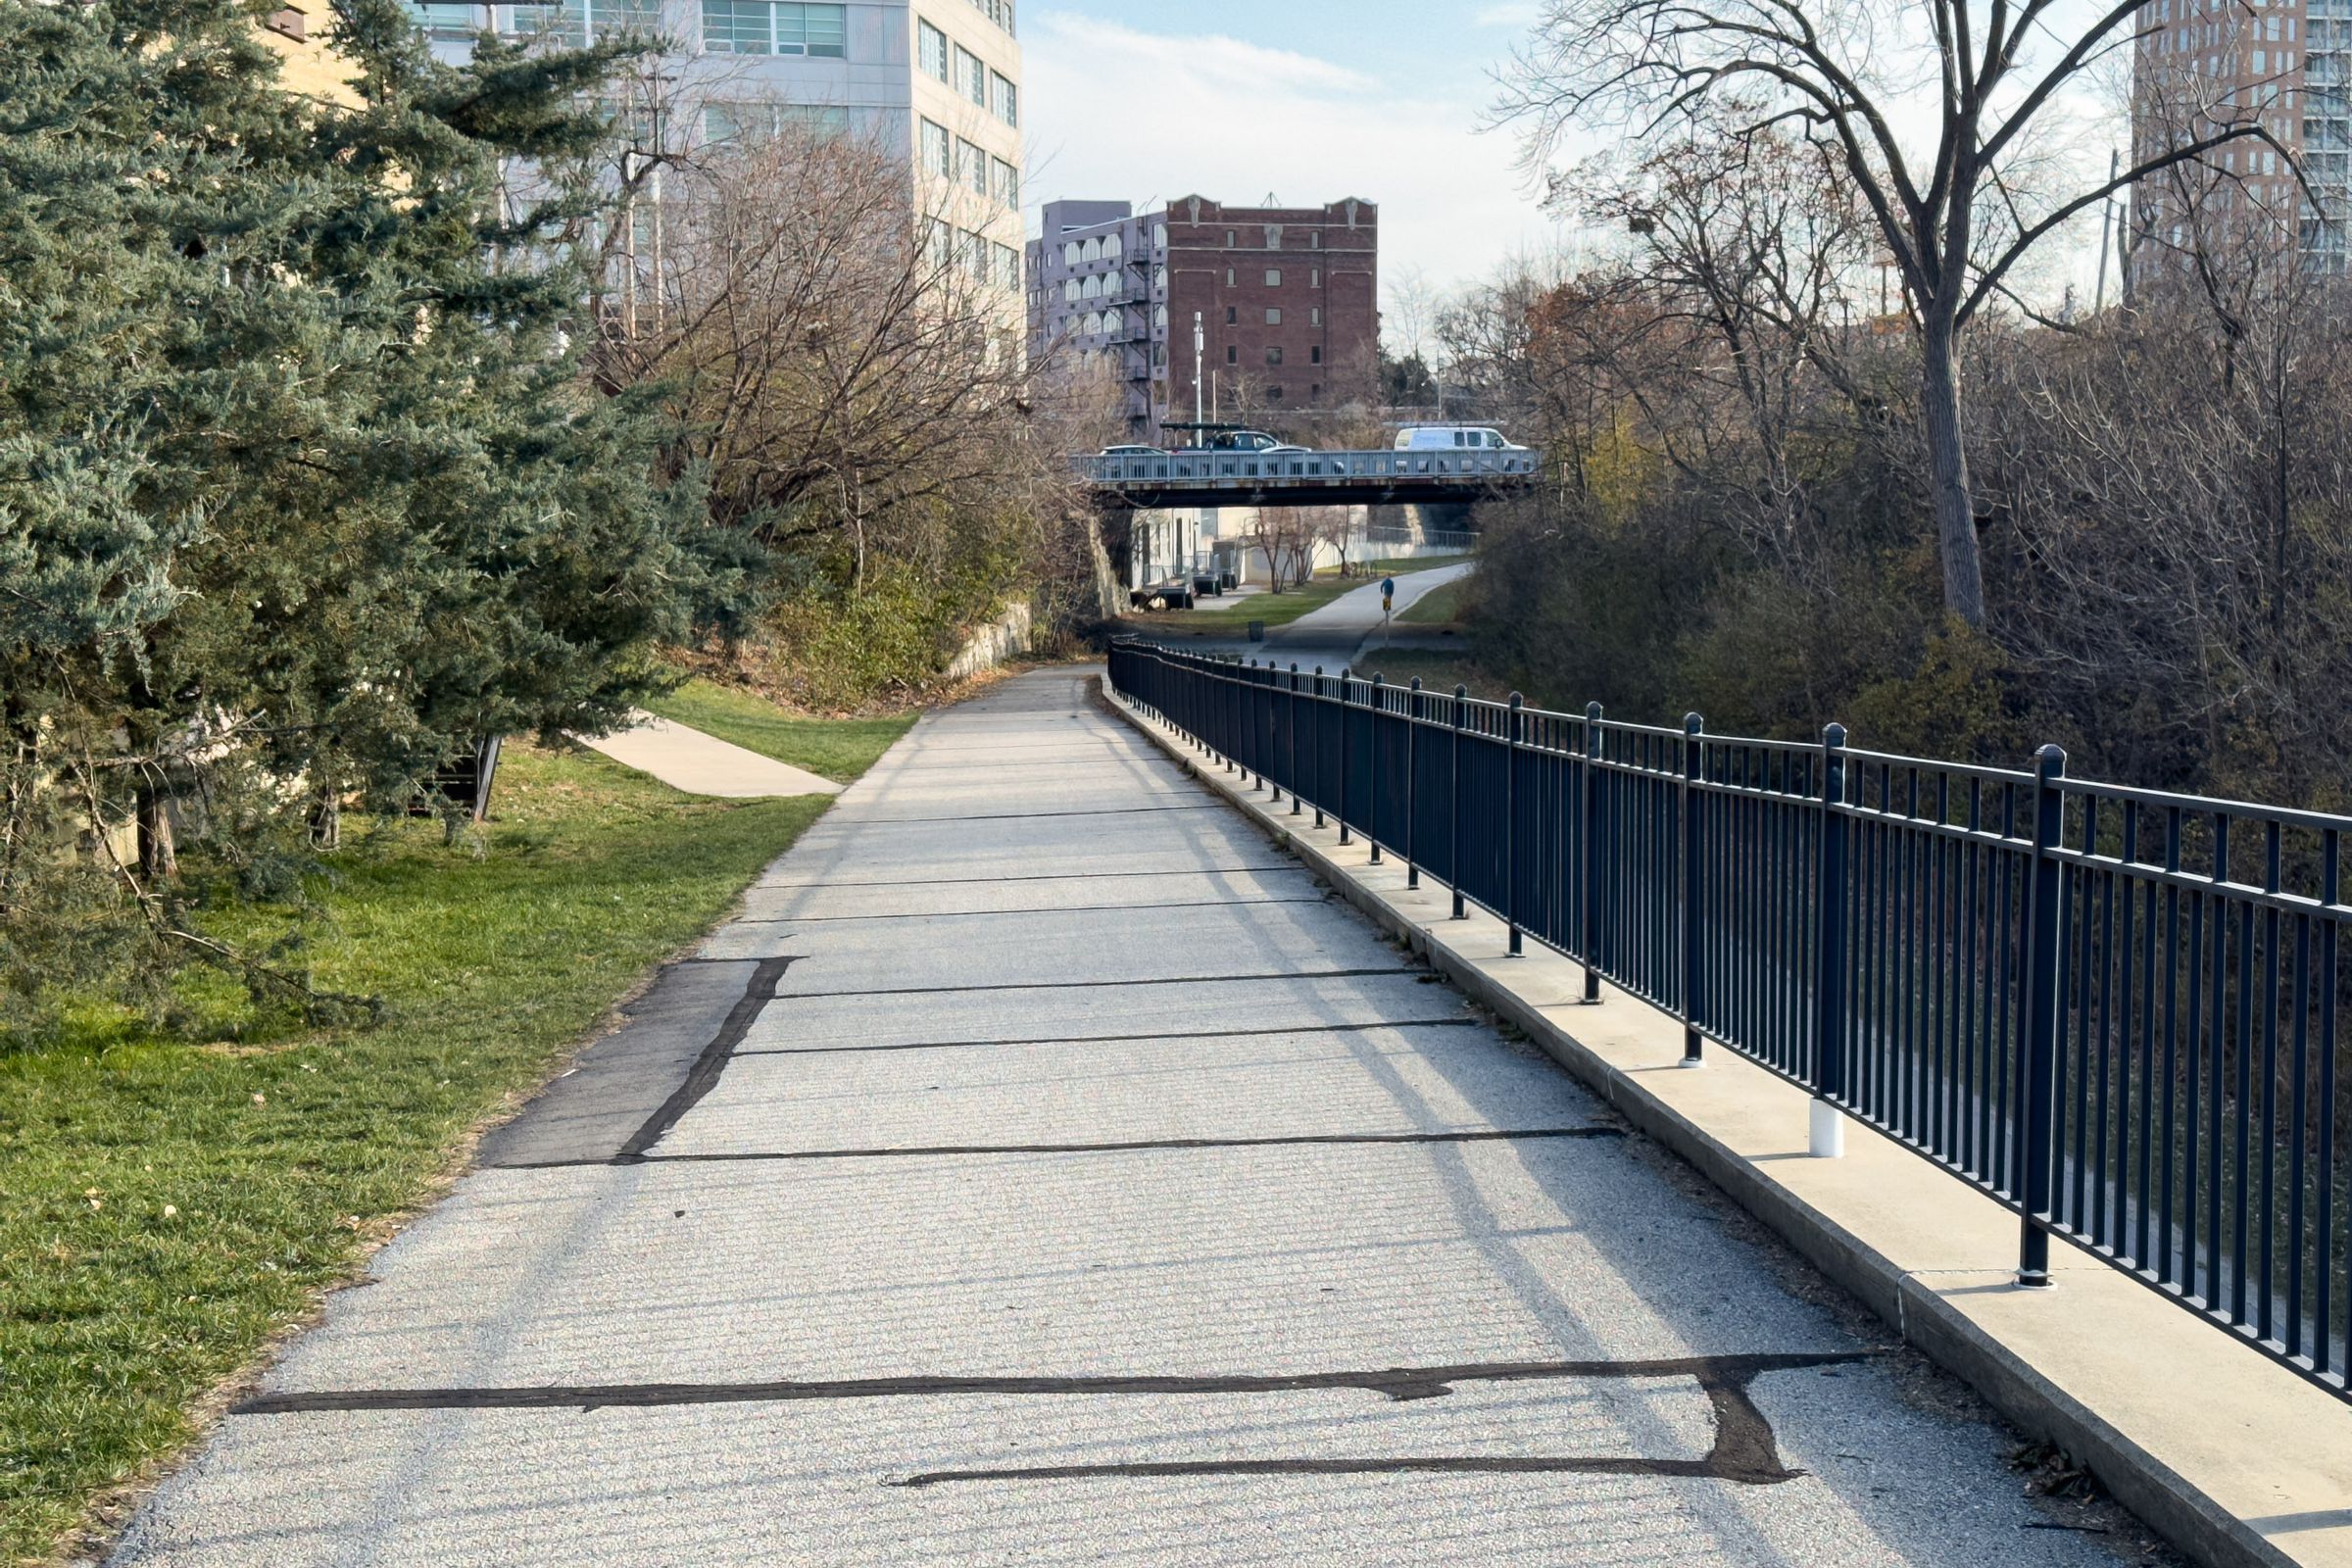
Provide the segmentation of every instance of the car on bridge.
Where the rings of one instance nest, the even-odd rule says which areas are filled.
[[[1198,446],[1186,450],[1249,452],[1260,453],[1296,449],[1287,447],[1274,436],[1266,432],[1252,429],[1230,428],[1207,431]]]
[[[1507,440],[1499,431],[1489,427],[1446,426],[1408,426],[1398,431],[1394,450],[1402,451],[1456,450],[1461,449],[1514,451],[1529,450]]]
[[[1168,456],[1166,449],[1145,444],[1123,444],[1103,447],[1099,455],[1105,458],[1122,457],[1146,457]]]

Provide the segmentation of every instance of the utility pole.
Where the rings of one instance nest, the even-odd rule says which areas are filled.
[[[2094,315],[2103,311],[2104,293],[2108,270],[2110,231],[2113,218],[2114,198],[2111,192],[2103,204],[2099,269],[2094,293]],[[2110,181],[2114,179],[2119,168],[2120,150],[2111,149],[2110,170]]]

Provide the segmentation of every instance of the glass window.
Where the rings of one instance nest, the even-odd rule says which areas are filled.
[[[1017,207],[1020,201],[1019,171],[1004,159],[993,160],[993,172],[994,194],[999,202],[1009,207]]]
[[[1269,346],[1266,350],[1266,363],[1270,366],[1281,366],[1284,362],[1284,350],[1279,346]]]
[[[1004,75],[991,73],[991,107],[996,116],[1008,125],[1017,127],[1019,123],[1018,86]]]
[[[846,59],[847,8],[845,4],[776,4],[779,53],[799,53],[817,58]]]
[[[1081,262],[1081,250],[1077,241],[1066,242],[1064,249],[1064,261],[1066,266],[1075,267]]]
[[[704,135],[707,141],[720,143],[736,140],[743,132],[744,124],[741,105],[709,101],[703,107],[703,122]]]
[[[1225,284],[1228,288],[1237,286],[1237,274],[1235,269],[1228,268],[1225,272]]]
[[[1321,269],[1310,269],[1310,287],[1319,289],[1322,285],[1322,279]]]
[[[767,54],[773,52],[773,5],[767,0],[703,0],[702,10],[704,46],[707,52],[746,54]]]
[[[1021,289],[1022,256],[1012,247],[999,244],[994,247],[999,286],[1008,292],[1017,292]]]
[[[1229,345],[1227,351],[1227,365],[1239,365],[1239,355],[1238,346]]]
[[[412,7],[419,24],[430,36],[437,38],[471,38],[484,26],[480,10],[472,4],[450,3],[446,0],[416,0]]]
[[[1282,283],[1282,271],[1278,269],[1267,269],[1265,274],[1265,282],[1268,287],[1279,287]]]
[[[1282,311],[1278,308],[1266,308],[1265,313],[1266,325],[1282,325]]]
[[[974,104],[985,107],[987,102],[987,72],[979,58],[958,46],[956,50],[956,88]]]
[[[587,16],[584,7],[576,1],[555,0],[545,4],[517,4],[507,7],[508,23],[504,30],[511,35],[525,37],[552,37],[576,47],[587,40]]]
[[[984,198],[989,192],[989,160],[981,147],[959,138],[956,147],[956,182]]]
[[[952,178],[952,143],[946,128],[927,120],[920,121],[920,148],[922,169],[927,173],[939,179]]]
[[[1123,254],[1123,244],[1118,234],[1113,233],[1104,237],[1102,244],[1102,255],[1105,260],[1119,260]]]
[[[918,20],[918,62],[922,73],[945,84],[949,78],[949,43],[944,31],[928,23]]]
[[[1321,307],[1311,307],[1310,312],[1310,325],[1319,326],[1323,324],[1323,315]]]
[[[1074,278],[1065,280],[1065,302],[1074,303],[1081,298],[1081,286],[1078,280]]]
[[[1227,320],[1228,324],[1238,324],[1238,307],[1228,306]]]
[[[1237,239],[1236,230],[1226,230],[1224,243],[1226,248],[1230,249],[1236,246]]]
[[[805,4],[792,0],[702,0],[705,50],[709,52],[846,58],[846,5],[836,4]]]
[[[1322,350],[1320,346],[1312,346],[1310,350],[1310,363],[1318,365],[1322,363]]]
[[[813,135],[830,136],[846,134],[850,123],[849,110],[844,106],[785,105],[778,108],[777,124],[795,126]]]

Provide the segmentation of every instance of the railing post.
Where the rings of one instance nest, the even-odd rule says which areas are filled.
[[[1380,733],[1385,698],[1385,675],[1377,671],[1372,682],[1368,749],[1370,768],[1366,840],[1369,846],[1369,864],[1378,865],[1383,862],[1380,833],[1382,781]]]
[[[1814,989],[1815,1093],[1809,1106],[1808,1151],[1814,1157],[1842,1157],[1844,1116],[1838,1102],[1845,1095],[1844,1056],[1848,888],[1847,856],[1848,821],[1844,812],[1846,730],[1835,722],[1824,729],[1819,865],[1815,900],[1817,915]]]
[[[1703,1003],[1701,921],[1703,846],[1701,820],[1704,796],[1698,786],[1703,777],[1703,719],[1693,711],[1686,715],[1683,777],[1679,797],[1683,833],[1683,885],[1682,939],[1684,1047],[1682,1065],[1694,1068],[1702,1064],[1702,1045],[1698,1024]]]
[[[2054,1083],[2059,1028],[2058,967],[2066,924],[2066,867],[2054,855],[2064,839],[2065,796],[2059,785],[2065,774],[2066,753],[2052,744],[2035,754],[2033,856],[2028,874],[2029,900],[2026,1026],[2021,1044],[2024,1073],[2019,1147],[2021,1157],[2021,1251],[2016,1284],[2034,1290],[2050,1287],[2048,1217],[2052,1204],[2054,1147]]]
[[[1253,699],[1250,687],[1244,683],[1243,662],[1237,659],[1234,691],[1234,717],[1232,735],[1238,748],[1247,749],[1254,710]],[[1239,767],[1239,783],[1250,787],[1250,769],[1245,758]],[[1247,667],[1253,679],[1255,661],[1253,657],[1247,661]]]
[[[1336,804],[1340,847],[1348,847],[1351,842],[1348,813],[1351,717],[1349,691],[1349,668],[1344,665],[1339,675],[1340,712],[1338,798]]]
[[[1581,888],[1584,978],[1583,1001],[1592,1005],[1600,1001],[1597,956],[1601,875],[1599,790],[1603,706],[1595,701],[1588,705],[1582,776],[1582,826],[1583,875]]]
[[[1313,677],[1315,684],[1315,693],[1319,706],[1324,695],[1324,676],[1322,666],[1318,664],[1314,666]],[[1319,829],[1325,827],[1325,812],[1319,798],[1315,810],[1314,828]],[[1326,715],[1324,710],[1318,706],[1318,736],[1323,726],[1323,719]],[[1318,780],[1320,797],[1320,780]]]
[[[1405,808],[1404,846],[1407,858],[1407,890],[1413,890],[1419,887],[1420,869],[1416,855],[1416,810],[1415,755],[1422,687],[1420,678],[1415,676],[1410,679],[1407,698],[1404,798]]]
[[[1224,693],[1223,711],[1223,737],[1228,747],[1232,745],[1238,727],[1235,716],[1238,707],[1238,683],[1230,678],[1219,681],[1219,688]],[[1224,757],[1224,771],[1235,772],[1235,760],[1228,751]],[[1229,657],[1223,662],[1230,665],[1238,665],[1239,659]]]
[[[1298,721],[1299,713],[1298,699],[1299,676],[1298,662],[1292,662],[1289,671],[1287,713],[1288,722],[1287,731],[1289,750],[1289,771],[1292,783],[1291,794],[1292,815],[1300,815],[1301,808],[1298,786],[1299,772],[1298,758]]]
[[[1462,734],[1466,722],[1467,703],[1467,686],[1458,683],[1453,696],[1449,802],[1450,879],[1452,888],[1451,919],[1467,919],[1465,896],[1463,892],[1464,855],[1462,839],[1461,760]]]
[[[1506,722],[1504,854],[1505,913],[1509,956],[1521,956],[1523,952],[1523,935],[1519,920],[1519,870],[1516,854],[1516,830],[1517,756],[1520,745],[1524,701],[1522,694],[1514,690],[1509,697]]]

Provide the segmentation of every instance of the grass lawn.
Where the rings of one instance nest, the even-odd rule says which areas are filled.
[[[1509,689],[1468,656],[1443,652],[1410,650],[1374,650],[1366,654],[1355,673],[1366,678],[1378,673],[1391,684],[1403,684],[1418,675],[1426,689],[1450,693],[1457,684],[1467,686],[1472,697],[1498,701],[1507,700]]]
[[[740,747],[845,784],[858,777],[914,722],[914,713],[852,719],[827,719],[793,716],[755,695],[697,677],[675,692],[648,704],[649,710],[672,721],[708,732]]]
[[[822,798],[738,803],[692,799],[600,758],[510,747],[481,844],[445,849],[435,823],[350,824],[324,900],[336,928],[306,955],[321,986],[384,997],[391,1014],[374,1029],[259,1025],[230,991],[187,987],[200,1027],[190,1036],[160,1037],[126,1014],[90,1014],[55,1041],[0,1043],[0,1563],[42,1560],[88,1514],[93,1498],[165,1461],[198,1431],[191,1409],[354,1269],[366,1242],[430,1196],[470,1130],[527,1089],[649,969],[713,923],[758,872],[822,811]],[[855,724],[830,739],[806,720],[791,722],[796,760],[847,777],[906,723]]]
[[[1470,585],[1470,578],[1464,577],[1439,586],[1409,606],[1396,617],[1402,622],[1424,624],[1453,624],[1459,620],[1463,598]]]

